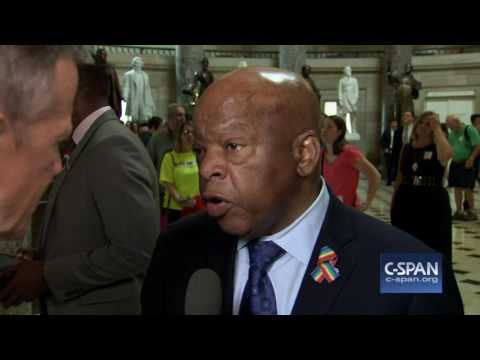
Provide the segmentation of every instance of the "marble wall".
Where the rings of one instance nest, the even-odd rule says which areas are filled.
[[[360,113],[358,121],[358,126],[361,139],[357,144],[372,162],[378,164],[381,159],[379,139],[382,131],[382,64],[380,59],[372,58],[357,58],[353,59],[307,59],[307,63],[312,67],[312,77],[323,95],[323,101],[334,101],[338,98],[337,91],[338,82],[342,75],[344,66],[348,65],[352,66],[354,75],[359,81],[361,94],[359,102]],[[416,78],[423,82],[424,90],[416,104],[417,111],[422,112],[424,108],[426,94],[431,91],[464,90],[470,90],[474,91],[475,110],[480,112],[480,54],[469,54],[414,57],[413,62]],[[154,99],[157,106],[157,115],[165,118],[168,104],[176,100],[175,58],[150,55],[143,56],[145,64],[144,70],[149,74]],[[210,68],[217,79],[236,68],[241,60],[245,61],[251,66],[277,66],[276,60],[266,58],[262,59],[254,58],[210,58]],[[108,58],[116,67],[121,80],[128,69],[132,55],[111,54]],[[231,50],[247,51],[248,46],[240,45],[231,45]],[[262,47],[265,51],[276,50],[277,46],[272,45]],[[206,49],[214,49],[215,45],[209,45]],[[226,50],[224,45],[221,49]]]

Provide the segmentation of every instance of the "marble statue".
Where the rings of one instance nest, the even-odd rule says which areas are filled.
[[[321,98],[322,96],[318,88],[313,80],[310,76],[311,72],[311,67],[307,65],[304,65],[302,68],[302,76],[308,83],[314,92],[320,104],[321,100]]]
[[[346,66],[344,70],[344,77],[340,80],[339,85],[339,103],[340,107],[339,112],[340,116],[347,120],[347,115],[350,114],[350,120],[351,126],[350,133],[354,134],[358,134],[356,120],[357,122],[357,114],[358,110],[357,106],[359,98],[359,87],[357,79],[352,76],[352,70],[350,66]]]
[[[415,114],[414,101],[419,98],[419,94],[422,87],[422,83],[416,80],[413,75],[413,66],[408,62],[403,73],[397,69],[392,72],[391,69],[391,64],[389,64],[388,74],[389,84],[395,88],[395,111],[394,115],[396,120],[399,121],[402,117],[403,113],[408,112]]]
[[[239,62],[238,67],[239,68],[246,68],[248,67],[248,63],[245,61],[243,60]]]
[[[144,122],[150,120],[156,109],[153,100],[148,75],[142,70],[143,66],[143,61],[139,56],[132,59],[132,70],[128,71],[124,76],[124,81],[123,92],[124,98],[127,103],[126,110],[126,116],[131,116],[134,122]]]

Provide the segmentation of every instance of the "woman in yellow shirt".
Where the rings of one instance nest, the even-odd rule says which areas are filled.
[[[167,219],[168,223],[172,223],[180,219],[182,214],[182,210],[190,208],[195,208],[200,199],[199,178],[199,170],[196,159],[196,155],[193,151],[193,144],[194,140],[192,123],[186,121],[181,127],[175,146],[174,150],[166,153],[162,161],[160,176],[160,183],[165,187],[166,191],[164,201],[164,208],[167,209]]]

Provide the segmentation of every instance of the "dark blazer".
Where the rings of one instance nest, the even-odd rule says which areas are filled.
[[[305,274],[292,314],[298,315],[346,314],[463,314],[463,307],[460,295],[451,268],[446,268],[444,272],[444,293],[440,295],[380,295],[380,254],[387,252],[428,252],[432,251],[416,239],[390,226],[343,205],[330,191],[331,199],[324,223]],[[223,283],[223,314],[232,314],[234,281],[234,272],[237,238],[224,233],[212,218],[203,213],[188,218],[172,226],[160,236],[142,289],[142,309],[144,314],[184,314],[185,295],[190,277],[199,269],[209,268],[218,273]],[[337,265],[342,275],[332,284],[315,282],[310,275],[315,268],[320,249],[325,246],[329,246],[335,251],[339,258]]]
[[[140,314],[140,294],[142,278],[148,266],[159,232],[159,204],[158,181],[155,169],[144,146],[135,134],[122,125],[111,109],[95,121],[71,155],[68,167],[55,180],[50,192],[39,244],[40,258],[45,264],[45,277],[51,291],[43,300],[48,314],[74,315],[121,314]]]
[[[389,149],[391,141],[391,129],[389,128],[387,128],[382,135],[381,140],[381,147],[383,151],[383,152],[387,152]],[[395,129],[394,136],[395,137],[396,130]]]
[[[399,126],[395,132],[394,137],[392,152],[392,161],[395,166],[398,167],[398,163],[400,160],[401,151],[403,147],[403,126]]]

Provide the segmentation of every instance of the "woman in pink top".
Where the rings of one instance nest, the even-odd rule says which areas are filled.
[[[322,131],[322,139],[326,147],[322,151],[321,156],[322,170],[322,174],[326,182],[338,198],[345,204],[365,211],[369,209],[380,185],[381,176],[378,171],[355,146],[348,144],[345,139],[346,131],[346,125],[344,120],[337,116],[331,116],[326,118]],[[362,173],[368,178],[368,192],[366,201],[362,204],[357,194],[360,173]]]

